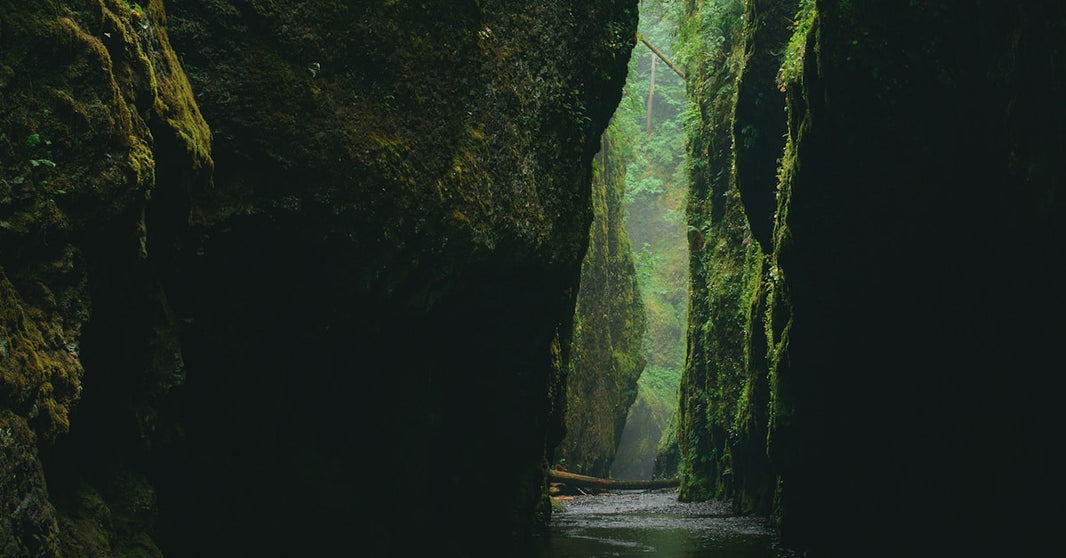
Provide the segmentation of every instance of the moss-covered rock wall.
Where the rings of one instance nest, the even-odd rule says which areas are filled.
[[[556,452],[556,459],[565,459],[568,471],[599,477],[608,477],[622,436],[628,412],[637,395],[637,381],[645,365],[642,343],[645,327],[645,309],[638,286],[633,257],[625,222],[623,199],[625,184],[625,165],[617,149],[614,129],[610,128],[604,134],[593,177],[593,221],[589,237],[589,247],[583,262],[574,320],[567,385],[566,436]]]
[[[167,36],[162,5],[154,1],[134,9],[124,2],[44,2],[27,3],[4,2],[0,7],[0,235],[0,445],[4,471],[0,487],[0,553],[5,556],[111,555],[137,549],[145,555],[159,552],[151,541],[139,540],[152,512],[151,491],[136,491],[137,483],[116,474],[152,431],[151,405],[182,376],[181,356],[167,299],[159,283],[161,270],[170,262],[176,228],[187,216],[189,191],[210,184],[210,134]],[[91,407],[110,434],[104,439],[80,418]],[[94,458],[74,457],[66,449],[85,442]]]
[[[463,553],[465,537],[484,536],[501,545],[547,521],[545,455],[562,438],[562,383],[580,267],[591,221],[590,164],[622,86],[637,18],[635,2],[363,2],[217,1],[131,4],[109,1],[4,3],[0,7],[0,212],[0,408],[3,412],[0,546],[5,556],[42,555],[300,555],[347,550],[355,539],[368,555],[399,554],[430,539],[442,554]],[[462,511],[464,493],[479,490],[482,473],[498,473],[474,532]]]
[[[790,135],[795,149],[786,166],[775,253],[787,290],[787,302],[774,310],[775,336],[788,346],[774,368],[778,414],[771,437],[780,464],[782,525],[787,535],[825,553],[874,554],[902,549],[919,540],[931,553],[1047,554],[1058,491],[1047,448],[1062,421],[1055,386],[1061,386],[1057,352],[1066,298],[1047,278],[1060,276],[1066,264],[1062,196],[1066,181],[1066,125],[1059,101],[1066,82],[1066,6],[1043,2],[975,4],[962,2],[863,3],[821,1],[806,46],[802,78],[789,85]],[[852,535],[841,538],[827,524],[846,525]]]
[[[1066,267],[1062,198],[1066,169],[1061,156],[1066,130],[1058,99],[1066,82],[1063,33],[1066,8],[1044,2],[966,3],[825,1],[793,3],[749,1],[742,58],[727,45],[711,68],[741,68],[733,100],[729,81],[697,80],[696,99],[705,110],[694,142],[694,200],[737,200],[765,256],[729,257],[747,230],[737,216],[733,241],[722,227],[702,231],[700,221],[690,222],[693,247],[693,304],[678,440],[685,473],[682,495],[729,497],[741,510],[772,511],[786,543],[815,556],[1006,554],[1046,555],[1055,547],[1053,511],[1061,500],[1048,451],[1062,418],[1056,402],[1059,379],[1055,350],[1066,300],[1052,280]],[[689,217],[728,224],[733,205],[708,203],[690,210]],[[773,161],[762,134],[780,126],[787,123],[786,144]],[[724,4],[696,3],[693,22],[713,22]],[[790,13],[794,35],[791,40],[767,17]],[[709,198],[703,175],[735,182]],[[765,199],[776,188],[776,212],[768,217]],[[716,33],[727,44],[736,37],[721,26]],[[778,72],[760,53],[778,56]],[[772,235],[759,231],[772,216]],[[711,251],[705,247],[708,236],[719,244]],[[732,140],[714,140],[731,128]]]
[[[737,150],[754,145],[750,138],[756,136],[749,127],[734,142],[734,114],[745,56],[744,2],[690,4],[681,40],[689,44],[682,50],[689,62],[688,92],[697,113],[698,125],[689,128],[690,185],[687,212],[690,253],[690,310],[686,363],[679,390],[677,449],[680,459],[681,499],[730,498],[744,511],[765,511],[770,498],[746,492],[746,479],[758,473],[739,464],[748,459],[755,465],[764,452],[765,428],[765,367],[760,366],[758,348],[750,350],[751,332],[761,330],[757,295],[765,273],[762,252],[752,233],[733,164]]]

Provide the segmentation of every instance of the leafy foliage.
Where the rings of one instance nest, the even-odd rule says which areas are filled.
[[[647,315],[647,327],[642,344],[647,365],[640,379],[642,404],[633,407],[637,415],[656,409],[666,409],[654,415],[655,428],[636,426],[649,417],[630,416],[627,427],[640,428],[655,440],[633,440],[647,449],[647,467],[641,469],[651,474],[651,454],[677,405],[676,394],[685,352],[684,330],[687,317],[688,255],[684,218],[685,195],[687,188],[685,173],[685,138],[682,118],[687,104],[684,80],[643,44],[637,44],[629,63],[629,73],[621,102],[611,124],[626,160],[625,189],[626,228],[632,241],[637,278]],[[673,1],[645,0],[641,5],[640,33],[669,58],[673,57],[678,22]]]
[[[813,24],[816,11],[814,0],[801,0],[799,9],[792,22],[793,34],[789,41],[785,51],[781,68],[777,79],[782,91],[786,89],[788,83],[798,78],[801,71],[807,36]]]

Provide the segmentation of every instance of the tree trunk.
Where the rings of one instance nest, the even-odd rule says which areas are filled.
[[[674,487],[679,485],[679,479],[639,480],[627,480],[605,479],[576,474],[552,469],[549,472],[549,478],[554,482],[564,483],[572,486],[605,489],[645,489]]]
[[[657,58],[654,53],[651,57],[650,82],[646,108],[646,133],[652,133],[652,119],[653,99],[655,91],[655,84],[656,72]]]

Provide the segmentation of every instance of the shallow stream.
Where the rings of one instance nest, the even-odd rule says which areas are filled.
[[[693,503],[678,503],[676,488],[649,491],[620,491],[609,494],[575,496],[572,500],[561,500],[567,509],[553,513],[551,532],[539,554],[543,558],[646,557],[784,558],[794,556],[779,545],[767,518],[733,515],[727,503],[717,501]]]

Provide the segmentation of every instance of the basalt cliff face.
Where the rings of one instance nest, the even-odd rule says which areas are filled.
[[[1038,1],[1008,3],[819,1],[812,3],[747,1],[744,31],[720,27],[721,49],[709,53],[690,87],[704,114],[692,151],[716,171],[706,171],[698,160],[689,209],[693,261],[692,312],[679,432],[684,498],[724,497],[744,511],[772,511],[786,543],[815,556],[1050,554],[1055,510],[1062,502],[1048,450],[1062,425],[1060,343],[1066,299],[1053,280],[1066,270],[1065,160],[1066,122],[1060,99],[1066,85],[1066,6]],[[696,1],[689,12],[713,23],[722,12]],[[791,40],[779,23],[785,15],[795,25]]]
[[[0,554],[7,556],[81,556],[156,550],[145,534],[155,496],[136,470],[124,464],[152,438],[157,398],[183,379],[177,323],[161,281],[187,212],[189,192],[211,183],[210,131],[199,112],[179,62],[169,44],[160,3],[134,10],[115,2],[4,2],[0,9],[0,300],[0,492]]]
[[[442,554],[461,553],[466,535],[507,542],[546,522],[545,456],[562,436],[563,379],[580,268],[591,224],[590,163],[621,91],[637,18],[635,2],[446,2],[216,1],[135,4],[108,0],[0,5],[0,300],[0,553],[5,556],[160,555],[301,555],[357,548],[369,555],[394,554],[433,538]],[[461,512],[462,498],[493,470],[495,490],[474,531]]]
[[[774,250],[785,288],[773,313],[773,336],[782,347],[772,369],[776,387],[770,451],[780,461],[782,525],[816,549],[856,554],[891,553],[923,540],[930,554],[1047,554],[1051,549],[1052,516],[1062,500],[1048,448],[1062,426],[1060,347],[1066,296],[1048,277],[1061,277],[1066,268],[1066,117],[1059,100],[1066,89],[1066,4],[1035,1],[977,4],[962,2],[859,3],[818,2],[800,81],[788,87],[789,125],[795,155],[786,165]],[[853,535],[839,540],[818,517],[827,514],[855,528]]]
[[[637,381],[646,364],[641,345],[645,327],[645,310],[638,287],[633,255],[625,225],[623,198],[625,183],[625,167],[613,127],[603,137],[596,161],[592,191],[594,218],[589,237],[589,247],[582,265],[580,287],[575,310],[567,388],[566,436],[556,451],[556,460],[564,459],[570,472],[608,478],[624,430],[627,414],[637,395]]]

